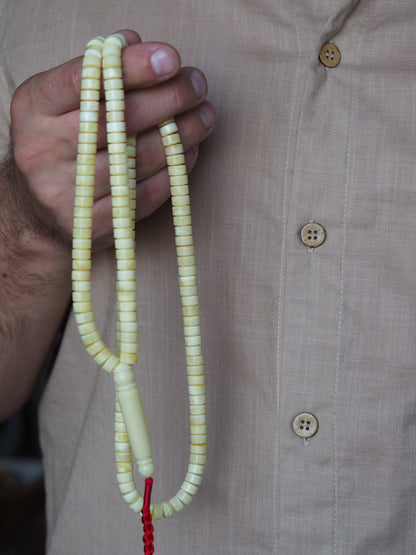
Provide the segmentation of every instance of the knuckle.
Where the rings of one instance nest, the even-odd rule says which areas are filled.
[[[183,100],[182,95],[176,82],[170,82],[167,86],[165,90],[165,99],[166,105],[170,107],[172,112],[176,114],[182,111],[183,107]]]

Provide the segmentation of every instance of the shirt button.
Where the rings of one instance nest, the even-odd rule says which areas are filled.
[[[302,227],[300,234],[301,239],[304,245],[313,248],[320,247],[318,246],[322,245],[326,238],[326,232],[323,226],[316,222],[310,222]]]
[[[307,439],[315,435],[318,429],[318,421],[314,415],[308,412],[304,412],[297,415],[294,419],[292,424],[293,430],[297,436]]]
[[[341,58],[341,54],[339,50],[335,44],[329,43],[325,43],[322,47],[320,51],[319,58],[320,60],[326,67],[333,68],[339,65]]]

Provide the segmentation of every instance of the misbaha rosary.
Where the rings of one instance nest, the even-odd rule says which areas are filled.
[[[138,358],[138,329],[135,262],[136,137],[126,137],[125,106],[121,61],[122,48],[128,45],[122,35],[111,35],[106,39],[97,36],[88,43],[83,60],[77,164],[74,210],[72,264],[73,306],[82,341],[97,364],[113,375],[116,393],[115,426],[115,452],[117,479],[122,496],[134,512],[142,512],[144,553],[154,553],[152,519],[173,516],[190,503],[201,482],[206,456],[206,406],[194,253],[187,174],[183,149],[175,121],[171,119],[160,124],[159,129],[167,160],[169,176],[184,330],[185,350],[189,392],[190,426],[190,455],[187,473],[177,493],[166,502],[151,504],[152,475],[155,469],[152,458],[152,449],[139,390],[136,385],[133,367]],[[117,293],[116,352],[111,352],[101,338],[93,316],[90,281],[91,275],[92,218],[101,80],[101,70],[103,74],[105,96],[113,227],[117,273],[116,282]],[[145,490],[143,498],[137,489],[133,473],[132,452],[139,472],[145,479]]]

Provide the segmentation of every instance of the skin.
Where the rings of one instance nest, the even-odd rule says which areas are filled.
[[[70,303],[71,287],[71,232],[79,114],[79,102],[82,58],[77,58],[62,65],[31,77],[16,90],[11,104],[11,130],[12,148],[1,169],[0,178],[0,419],[6,418],[20,407],[28,397]],[[122,31],[128,42],[122,57],[126,96],[127,134],[137,134],[137,220],[147,217],[169,198],[169,184],[165,157],[156,124],[172,116],[176,119],[186,154],[187,167],[190,172],[198,157],[198,146],[212,131],[215,118],[214,108],[206,101],[207,87],[205,76],[196,68],[182,67],[178,52],[171,46],[160,43],[143,43],[134,31]],[[93,230],[93,248],[97,252],[112,246],[111,206],[105,127],[104,104],[100,113]]]

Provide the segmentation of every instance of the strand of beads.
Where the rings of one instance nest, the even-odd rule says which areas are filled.
[[[116,390],[115,452],[119,487],[125,500],[136,513],[142,511],[143,499],[136,487],[133,471],[132,450],[136,459],[139,472],[148,479],[154,472],[150,440],[139,391],[136,385],[133,368],[138,356],[138,331],[135,268],[135,235],[134,231],[136,183],[135,160],[135,138],[126,136],[125,105],[121,63],[121,50],[127,44],[121,35],[112,35],[105,40],[99,36],[88,43],[84,57],[83,66],[74,215],[73,248],[73,306],[82,340],[88,352],[103,369],[113,373]],[[188,182],[183,149],[175,122],[171,119],[158,125],[166,154],[171,186],[172,204],[184,329],[190,408],[190,455],[187,473],[177,493],[168,501],[152,505],[152,518],[170,517],[190,503],[201,482],[206,456],[206,411],[204,373],[201,345],[195,263],[190,211]],[[91,231],[101,78],[101,65],[103,70],[107,120],[107,132],[117,273],[117,298],[116,353],[112,353],[102,340],[96,326],[92,310],[90,281],[91,275]]]

